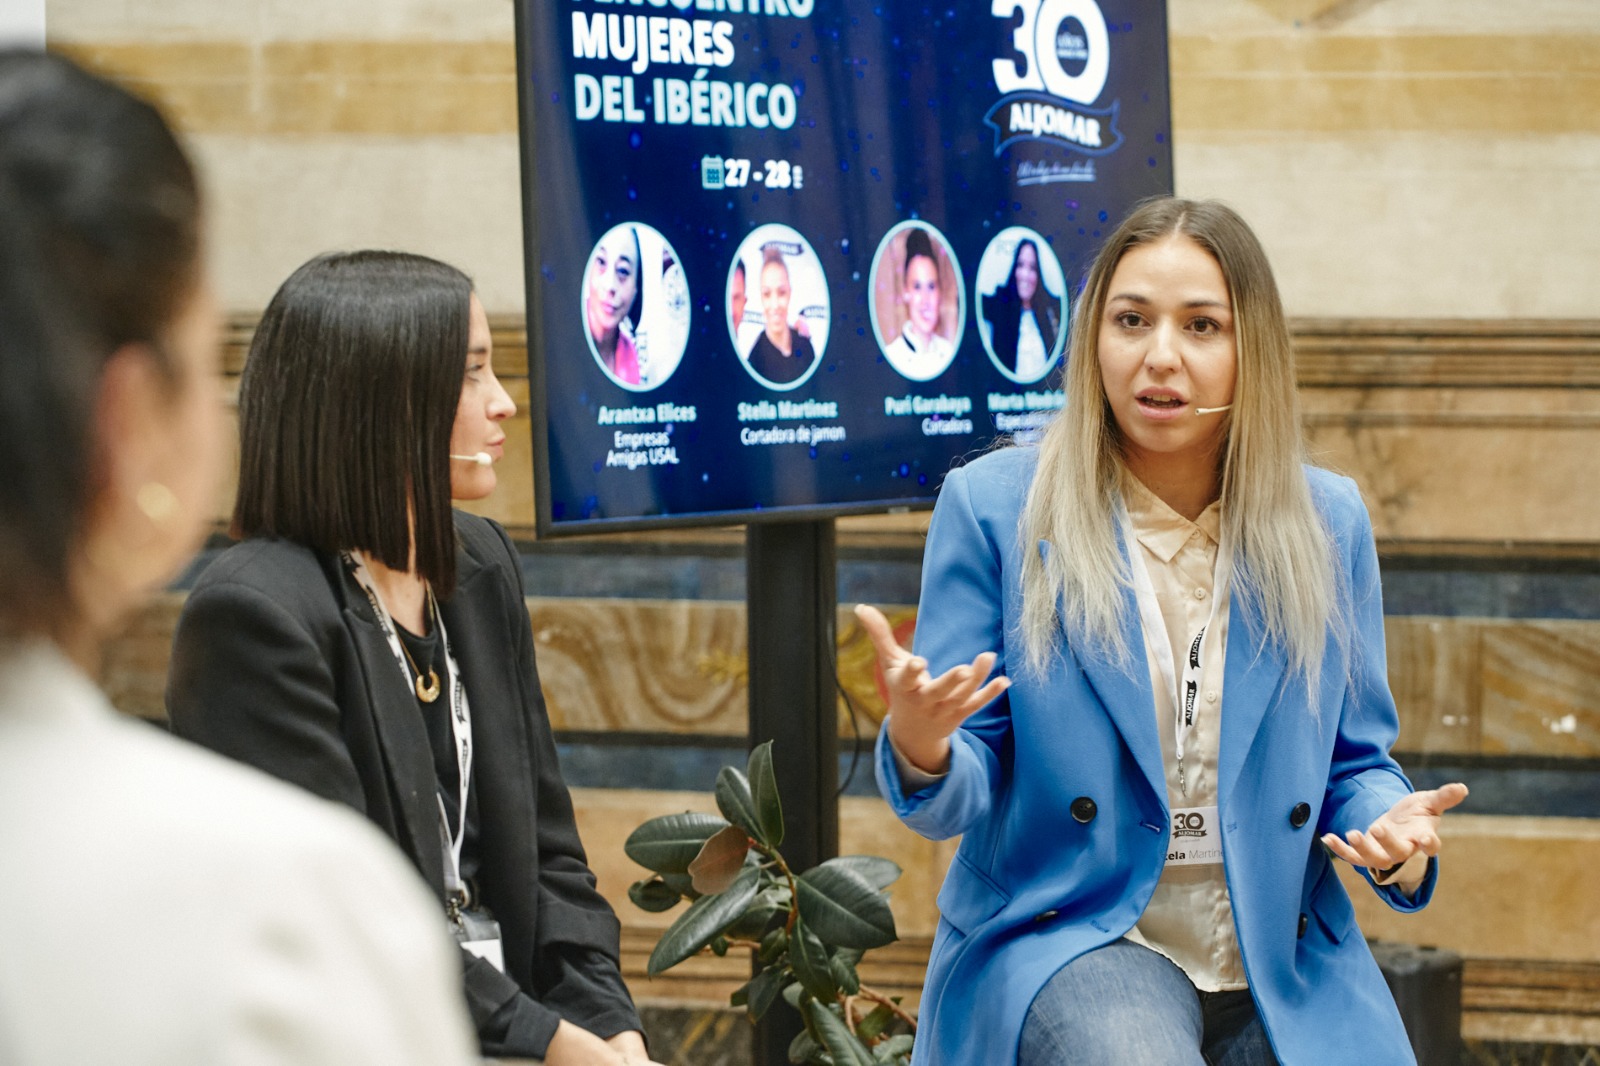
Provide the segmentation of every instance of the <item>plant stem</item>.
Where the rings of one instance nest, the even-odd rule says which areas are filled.
[[[857,998],[865,999],[888,1008],[894,1015],[906,1023],[911,1029],[914,1034],[917,1029],[916,1019],[886,995],[862,984]],[[854,1031],[853,1023],[850,1028]]]
[[[798,915],[798,892],[795,876],[779,851],[762,844],[752,838],[749,845],[769,858],[774,863],[787,880],[790,891],[790,901],[789,914],[785,924],[785,933],[792,936],[795,921]]]

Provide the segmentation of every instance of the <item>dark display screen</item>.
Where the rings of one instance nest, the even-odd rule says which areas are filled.
[[[535,468],[540,534],[846,514],[930,506],[945,471],[1001,436],[1032,433],[1056,410],[1072,298],[1099,243],[1138,200],[1172,190],[1165,4],[1150,1],[1006,0],[936,4],[828,0],[519,0],[518,19]]]

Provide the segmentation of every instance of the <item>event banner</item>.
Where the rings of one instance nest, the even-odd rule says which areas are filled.
[[[1100,242],[1137,201],[1172,189],[1165,5],[1157,0],[1000,0],[943,4],[838,0],[519,0],[518,27],[537,491],[542,533],[925,508],[950,468],[1003,437],[1035,434],[1056,412],[1073,297]]]

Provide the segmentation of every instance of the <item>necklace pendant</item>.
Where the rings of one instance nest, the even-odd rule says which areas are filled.
[[[422,702],[431,704],[439,697],[441,690],[440,682],[436,671],[430,668],[426,680],[419,674],[414,681],[416,695]]]

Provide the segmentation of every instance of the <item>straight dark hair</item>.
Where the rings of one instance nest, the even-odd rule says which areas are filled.
[[[443,598],[454,591],[456,542],[451,508],[449,444],[463,381],[469,334],[470,279],[455,267],[418,255],[385,250],[320,255],[293,272],[273,297],[255,333],[240,385],[241,472],[233,520],[235,537],[282,537],[324,552],[361,550],[392,569],[415,571]]]
[[[94,415],[100,377],[111,354],[139,343],[176,389],[180,374],[163,349],[164,334],[194,294],[199,278],[200,199],[195,174],[172,132],[155,108],[60,57],[32,51],[0,50],[0,471],[0,637],[65,636],[77,618],[69,571],[96,499]]]

